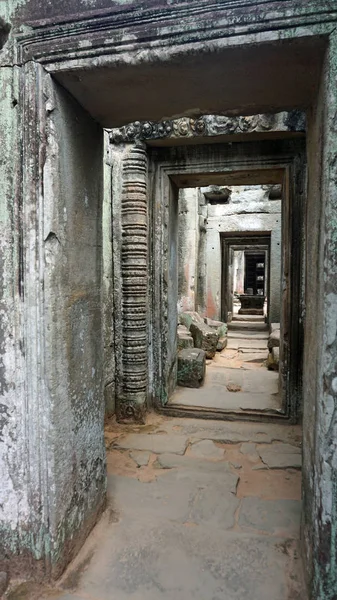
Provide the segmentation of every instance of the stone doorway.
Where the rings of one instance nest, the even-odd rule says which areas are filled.
[[[281,410],[270,410],[269,418],[295,419],[300,410],[301,348],[299,316],[303,302],[303,290],[301,284],[302,257],[305,245],[298,231],[298,224],[301,218],[304,200],[300,183],[304,174],[301,152],[301,142],[277,142],[271,146],[263,142],[256,144],[237,144],[232,148],[220,144],[170,149],[153,148],[149,150],[152,187],[150,192],[157,201],[150,204],[150,222],[155,229],[162,228],[162,235],[152,235],[152,260],[153,292],[151,322],[153,362],[154,367],[153,378],[150,384],[154,406],[169,413],[190,414],[194,411],[191,400],[188,406],[170,401],[177,379],[177,346],[178,252],[178,207],[180,190],[187,192],[196,184],[200,188],[211,185],[241,185],[243,180],[252,185],[284,186],[285,192],[282,205],[283,233],[274,243],[279,253],[279,260],[283,265],[283,295],[280,303],[280,273],[276,278],[278,285],[273,286],[274,294],[271,304],[273,311],[278,310],[282,317],[283,336],[281,352],[283,363],[281,368],[280,387],[282,394]],[[218,418],[227,418],[236,412],[219,410],[219,402],[216,409],[196,407],[197,413]],[[217,299],[210,304],[211,313],[205,312],[204,316],[219,320],[221,312],[221,302],[219,294]],[[210,242],[213,249],[221,255],[221,229],[217,228]],[[268,410],[250,412],[249,418],[268,418]],[[203,313],[205,303],[198,292],[197,304],[199,312]],[[221,267],[217,276],[221,287]],[[201,229],[208,226],[200,222]],[[203,280],[197,284],[202,288]],[[279,236],[282,228],[279,222]],[[228,170],[223,169],[224,162]],[[161,332],[160,338],[155,332]],[[254,169],[255,160],[258,167]],[[277,322],[282,321],[278,315]],[[216,263],[213,257],[211,264]],[[201,230],[201,246],[203,234]]]
[[[289,371],[288,382],[296,400],[304,398],[304,495],[303,542],[309,585],[315,598],[333,598],[336,538],[334,497],[336,493],[334,454],[335,334],[336,274],[335,256],[336,100],[335,96],[336,12],[324,2],[279,3],[271,1],[257,4],[195,2],[156,6],[107,7],[105,2],[90,4],[90,13],[75,15],[70,5],[56,3],[47,16],[39,2],[11,2],[4,8],[13,22],[10,44],[1,55],[4,111],[0,112],[1,130],[7,131],[4,141],[4,237],[9,249],[4,253],[5,357],[6,383],[4,387],[6,438],[3,466],[6,494],[3,506],[5,547],[11,555],[15,552],[49,576],[55,576],[76,551],[104,506],[105,476],[103,439],[102,360],[96,347],[101,345],[100,298],[100,222],[101,192],[97,184],[102,147],[100,127],[112,127],[138,119],[160,119],[163,114],[196,116],[214,111],[224,115],[253,114],[293,107],[307,109],[309,118],[307,151],[310,183],[305,215],[297,221],[301,236],[306,229],[310,242],[306,247],[306,276],[303,282],[292,278],[293,260],[298,258],[295,225],[285,232],[295,246],[285,272],[292,286],[283,285],[283,301],[288,308],[291,323],[284,335]],[[156,352],[160,343],[153,332],[149,334],[151,374],[148,390],[153,403],[161,407],[167,400],[166,356]],[[158,287],[151,309],[151,327],[166,334],[165,316],[158,320],[158,310],[166,311],[166,304],[156,303],[167,281],[158,274],[166,271],[151,263]],[[304,333],[303,393],[295,372],[295,348]],[[306,302],[296,326],[290,299],[299,297],[303,286],[306,290]],[[122,396],[126,419],[136,417],[129,397]],[[156,244],[151,242],[151,256],[162,260]],[[126,331],[136,320],[122,322]],[[287,174],[285,186],[292,186],[292,177]],[[78,228],[75,246],[72,224]],[[291,413],[292,397],[286,399]],[[86,13],[85,4],[75,3]],[[17,343],[11,340],[15,329]],[[150,208],[158,216],[158,207]]]
[[[281,185],[277,202],[268,200],[270,193],[276,186],[261,186],[185,188],[179,191],[178,202],[177,226],[170,219],[171,233],[177,229],[177,250],[172,252],[172,256],[178,255],[177,271],[171,270],[171,277],[177,276],[178,283],[170,288],[171,293],[177,292],[178,320],[176,359],[176,387],[173,380],[168,408],[196,410],[211,410],[220,417],[256,418],[260,414],[274,416],[284,414],[283,386],[282,368],[279,374],[279,348],[268,348],[271,328],[276,331],[272,336],[275,344],[279,344],[280,334],[281,256]],[[246,278],[245,261],[255,257],[261,259],[265,275],[265,262],[268,262],[272,237],[272,302],[273,326],[269,322],[269,302],[268,277],[262,280],[262,290],[268,292],[263,296],[260,313],[241,315],[239,295],[234,296],[234,281],[238,281],[238,273],[234,269],[235,252],[242,254],[243,263],[241,276],[242,294],[240,298],[255,300],[255,296],[244,296]],[[262,228],[260,232],[245,232],[246,226]],[[231,231],[239,222],[242,232]],[[260,279],[254,279],[254,287],[261,286]],[[232,309],[224,314],[224,306],[228,305]],[[270,226],[271,232],[263,231]],[[213,299],[217,299],[217,307]]]
[[[241,307],[240,296],[245,296],[248,288],[257,295],[258,288],[263,291],[262,315],[267,323],[274,322],[280,322],[281,268],[281,256],[280,235],[276,235],[278,241],[274,241],[273,246],[278,248],[277,255],[274,259],[272,268],[270,259],[271,237],[271,232],[263,232],[253,235],[246,232],[233,232],[233,234],[223,234],[221,241],[222,268],[221,281],[221,319],[226,322],[231,321],[234,315],[245,313],[238,313]],[[264,265],[257,273],[255,265],[252,271],[253,279],[247,277],[248,263],[251,256],[259,256],[257,263]],[[273,267],[274,283],[275,289],[270,290],[270,271]],[[281,212],[277,220],[281,230]],[[271,296],[273,301],[272,311],[270,311]],[[263,278],[261,282],[261,272]],[[256,279],[259,275],[260,280]]]

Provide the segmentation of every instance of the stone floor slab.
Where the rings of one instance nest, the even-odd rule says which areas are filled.
[[[283,443],[277,443],[266,446],[261,446],[257,449],[261,459],[266,466],[266,467],[271,469],[280,468],[301,468],[302,462],[301,449],[295,446]]]
[[[160,468],[167,469],[182,467],[184,467],[190,470],[199,470],[212,472],[216,472],[220,474],[224,472],[230,471],[230,463],[226,461],[211,461],[205,458],[201,459],[191,456],[185,454],[184,456],[169,453],[167,454],[162,454],[158,455],[156,463]]]
[[[288,596],[287,580],[284,573],[288,567],[293,578],[296,579],[296,571],[292,566],[286,553],[277,539],[261,536],[219,531],[210,533],[207,527],[188,525],[181,527],[173,523],[148,521],[141,523],[121,523],[114,527],[112,535],[105,537],[90,564],[80,578],[77,593],[63,594],[63,600],[73,600],[85,598],[100,600],[285,600]]]
[[[146,450],[155,453],[155,454],[168,453],[184,454],[189,440],[184,436],[164,434],[163,435],[143,434],[135,434],[131,433],[115,441],[115,447],[123,449],[140,450]]]
[[[148,465],[149,460],[151,455],[151,452],[147,451],[134,451],[130,452],[130,457],[136,462],[139,467]]]
[[[109,451],[111,458],[108,462],[108,510],[89,538],[80,554],[56,589],[38,596],[34,596],[34,600],[111,600],[274,600],[305,599],[299,555],[299,523],[300,501],[282,499],[277,493],[285,489],[281,482],[282,472],[259,473],[259,485],[249,486],[249,477],[255,477],[246,455],[240,453],[240,444],[227,444],[224,461],[189,456],[190,444],[186,454],[162,453],[144,469],[154,470],[155,477],[146,482],[140,481],[127,469],[124,475],[111,473],[115,451]],[[209,421],[193,419],[171,419],[156,415],[147,427],[151,427],[152,434],[130,434],[122,439],[133,440],[135,435],[171,439],[175,438],[198,442],[221,438],[245,438],[247,445],[243,448],[248,452],[254,445],[268,447],[275,440],[298,447],[300,427],[269,424]],[[242,468],[238,472],[226,460],[226,455],[241,458]],[[259,497],[264,485],[264,493],[273,493],[273,501]],[[116,434],[126,431],[127,427],[114,424]],[[160,469],[158,464],[165,462],[173,468]],[[245,478],[245,485],[238,484],[240,478]]]
[[[222,459],[224,456],[224,449],[218,448],[212,440],[203,440],[198,442],[193,443],[189,451],[189,455],[199,458]]]
[[[246,528],[253,529],[257,531],[263,531],[270,534],[275,534],[287,536],[298,536],[300,527],[301,502],[296,500],[286,500],[282,499],[276,500],[265,500],[255,497],[247,497],[242,500],[238,522],[241,527]]]

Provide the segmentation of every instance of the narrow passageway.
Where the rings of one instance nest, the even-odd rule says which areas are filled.
[[[39,597],[44,600],[51,597],[68,600],[305,600],[299,549],[299,535],[301,503],[301,430],[299,426],[186,419],[149,415],[146,426],[117,425],[113,419],[107,423],[105,432],[108,468],[108,508],[102,519],[90,536],[80,554],[54,590],[44,590]]]
[[[279,374],[274,370],[268,370],[268,349],[269,327],[264,321],[264,317],[255,317],[250,315],[245,319],[234,317],[233,321],[228,324],[227,345],[221,352],[217,352],[213,359],[206,361],[206,374],[203,386],[196,389],[178,386],[170,399],[170,404],[191,407],[206,408],[233,411],[237,412],[254,411],[282,412],[282,401],[279,389]]]

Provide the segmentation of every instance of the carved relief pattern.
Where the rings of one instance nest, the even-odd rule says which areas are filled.
[[[123,143],[155,139],[180,138],[187,138],[201,136],[212,136],[255,132],[278,131],[305,131],[305,117],[303,112],[296,111],[273,114],[260,114],[251,116],[227,117],[229,116],[207,115],[195,119],[186,117],[158,122],[149,121],[143,122],[138,121],[117,129],[112,129],[110,133],[110,143]]]
[[[147,282],[148,278],[147,267],[148,260],[147,203],[147,158],[146,151],[142,144],[138,144],[129,149],[123,164],[123,180],[121,213],[122,221],[122,241],[121,256],[122,278],[122,360],[123,364],[122,387],[122,402],[120,402],[120,419],[142,420],[145,410],[147,395],[148,366],[147,361],[148,348],[147,339],[147,321],[148,301]]]

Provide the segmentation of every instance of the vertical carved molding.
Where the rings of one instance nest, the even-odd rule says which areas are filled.
[[[148,226],[147,203],[147,173],[148,169],[146,147],[141,143],[128,148],[124,156],[122,170],[121,217],[122,236],[121,245],[122,305],[122,369],[121,396],[117,404],[117,420],[126,420],[143,421],[146,412],[148,381],[148,334],[147,330],[148,314]]]

